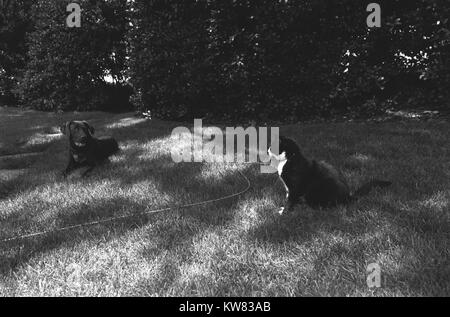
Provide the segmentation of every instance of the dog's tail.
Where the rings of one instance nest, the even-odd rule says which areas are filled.
[[[375,188],[384,188],[388,187],[392,185],[392,182],[388,181],[380,180],[375,180],[377,179],[370,181],[359,188],[353,193],[352,198],[359,198],[368,194],[369,194],[369,192]]]

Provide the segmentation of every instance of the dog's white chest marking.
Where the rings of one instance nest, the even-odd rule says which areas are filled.
[[[277,168],[279,176],[281,177],[283,170],[284,167],[287,162],[287,160],[282,160],[284,161],[280,161]]]
[[[285,165],[287,162],[287,160],[282,160],[284,161],[280,161],[277,168],[280,179],[284,186],[286,191],[286,196],[287,198],[289,194],[289,190],[287,186],[281,176],[283,171],[283,169]]]
[[[85,158],[77,154],[73,154],[73,158],[75,162],[79,163],[83,163],[85,160]]]
[[[275,155],[271,150],[271,148],[269,148],[268,151],[269,156],[272,158],[271,163],[272,165],[272,162],[278,162],[278,164],[276,165],[279,177],[283,184],[286,190],[287,195],[288,197],[289,191],[289,190],[281,176],[285,165],[287,162],[286,153],[284,152],[279,155]],[[275,164],[271,166],[274,166],[275,168]]]

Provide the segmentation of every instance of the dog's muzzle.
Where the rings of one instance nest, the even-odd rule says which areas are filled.
[[[86,146],[88,139],[87,137],[84,137],[79,140],[75,141],[72,142],[78,147],[82,147]]]

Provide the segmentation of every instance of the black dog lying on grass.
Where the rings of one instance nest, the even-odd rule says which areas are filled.
[[[75,169],[87,166],[89,168],[81,175],[84,177],[93,170],[96,166],[105,161],[112,155],[119,151],[119,146],[117,141],[112,138],[98,138],[92,137],[95,131],[93,127],[89,125],[86,121],[72,121],[64,123],[60,128],[62,133],[68,136],[70,149],[69,150],[69,161],[67,166],[62,175],[66,177]]]
[[[374,188],[378,187],[383,188],[392,184],[389,181],[373,180],[362,186],[352,194],[346,181],[342,175],[333,167],[326,163],[308,159],[302,154],[298,145],[291,139],[280,136],[279,145],[279,154],[274,154],[270,147],[268,151],[269,155],[279,161],[278,169],[278,173],[285,186],[287,193],[287,204],[278,212],[282,215],[284,211],[289,211],[299,202],[301,197],[304,197],[307,204],[313,208],[324,207],[332,207],[341,204],[347,204],[368,193]]]

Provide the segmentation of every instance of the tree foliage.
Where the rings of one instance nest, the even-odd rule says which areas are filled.
[[[295,120],[306,117],[345,114],[369,116],[392,107],[405,106],[428,106],[442,107],[449,96],[442,84],[448,81],[448,17],[449,4],[444,0],[381,1],[383,26],[378,29],[367,29],[366,24],[368,2],[351,0],[337,1],[314,0],[296,1],[204,0],[192,1],[136,0],[134,4],[131,55],[131,79],[140,92],[141,107],[152,109],[156,115],[170,118],[199,116],[228,118],[258,118],[263,120],[277,118]]]
[[[0,104],[13,103],[17,101],[12,92],[17,83],[17,79],[24,68],[26,64],[26,49],[25,40],[26,34],[30,29],[31,24],[30,13],[31,2],[26,0],[4,0],[0,2]]]
[[[447,89],[449,82],[449,55],[450,35],[448,18],[450,10],[448,1],[435,0],[387,1],[380,1],[383,17],[383,24],[382,28],[360,30],[347,44],[348,50],[341,65],[341,71],[337,72],[337,82],[331,98],[331,105],[359,106],[355,109],[370,114],[378,110],[405,108],[444,109],[448,107],[448,99],[449,95]]]
[[[116,82],[123,81],[125,68],[126,46],[125,37],[127,25],[126,8],[127,0],[85,0],[79,1],[82,9],[82,27],[69,28],[66,24],[66,17],[70,14],[66,10],[67,4],[74,1],[62,0],[39,0],[32,6],[32,18],[34,22],[34,31],[28,35],[28,63],[19,87],[18,92],[24,104],[40,110],[88,110],[99,109],[120,110],[110,108],[128,108],[127,98],[122,98],[124,103],[120,105],[111,96],[114,86],[105,82],[107,75]]]
[[[305,118],[337,115],[372,116],[387,109],[410,108],[444,109],[449,106],[450,42],[450,3],[446,0],[380,0],[383,27],[370,29],[366,25],[368,1],[348,0],[79,0],[82,10],[82,28],[68,28],[65,24],[67,0],[38,0],[32,3],[24,0],[5,1],[10,3],[10,10],[3,10],[0,16],[0,96],[15,92],[24,105],[43,110],[128,109],[129,87],[121,87],[127,82],[133,85],[135,108],[152,111],[156,117],[175,119],[210,118],[229,120],[246,119],[294,121]],[[105,76],[113,78],[116,85],[105,84]]]

